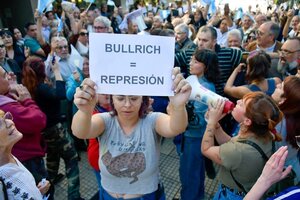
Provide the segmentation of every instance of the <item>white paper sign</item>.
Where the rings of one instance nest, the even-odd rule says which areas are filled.
[[[89,33],[90,49],[90,77],[98,84],[98,93],[107,94],[132,95],[157,96],[173,96],[174,94],[171,89],[172,85],[172,71],[174,64],[174,57],[175,41],[174,37],[149,36],[139,35],[111,34],[99,33]]]

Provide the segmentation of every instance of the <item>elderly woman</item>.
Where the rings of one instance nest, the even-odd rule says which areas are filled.
[[[273,143],[273,134],[271,133],[282,118],[282,114],[274,101],[267,95],[261,92],[252,92],[245,95],[243,99],[238,101],[236,107],[232,110],[232,115],[237,122],[240,123],[240,127],[237,137],[231,137],[224,132],[218,122],[224,115],[222,113],[225,101],[219,101],[215,107],[210,107],[207,116],[208,118],[207,125],[202,142],[201,150],[204,155],[220,166],[219,178],[221,183],[217,192],[214,197],[214,199],[242,199],[254,184],[260,175],[265,164],[265,161],[258,150],[254,146],[258,148],[269,157],[272,153]],[[220,146],[216,146],[214,142],[215,139]]]
[[[3,191],[4,195],[7,199],[22,199],[26,196],[27,199],[34,199],[41,200],[43,195],[49,190],[50,186],[50,182],[44,179],[36,187],[34,178],[30,172],[25,168],[17,158],[12,155],[12,149],[15,143],[16,143],[24,136],[16,128],[13,121],[13,115],[9,112],[4,113],[4,111],[0,110],[0,177],[1,183],[6,186],[1,185],[7,190]]]
[[[96,84],[90,79],[85,79],[80,87],[76,91],[74,101],[79,110],[74,116],[72,126],[73,134],[80,138],[93,138],[98,137],[100,144],[100,153],[99,164],[101,171],[101,182],[103,189],[102,196],[104,200],[113,199],[148,199],[150,200],[163,199],[165,195],[161,193],[159,182],[159,166],[160,142],[162,137],[173,137],[184,131],[187,125],[187,115],[185,107],[191,92],[191,87],[180,73],[179,68],[173,68],[173,88],[176,95],[169,97],[170,101],[168,108],[168,115],[166,114],[148,111],[149,105],[149,98],[145,96],[119,95],[113,95],[111,99],[112,103],[112,112],[92,115],[95,106],[97,101],[95,88]]]

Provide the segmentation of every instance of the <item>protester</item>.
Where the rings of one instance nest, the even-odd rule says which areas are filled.
[[[300,78],[293,76],[289,76],[281,83],[283,84],[278,84],[276,89],[274,93],[272,94],[272,98],[277,102],[279,107],[284,114],[284,118],[276,127],[277,131],[281,134],[282,141],[276,144],[277,149],[281,146],[287,146],[289,153],[286,160],[286,165],[292,165],[293,169],[296,174],[295,184],[300,184],[300,161],[297,155],[299,152],[299,146],[297,145],[295,136],[300,135],[300,126],[299,122],[300,118],[300,108],[297,106],[295,106],[300,100],[299,94],[294,92],[300,90]]]
[[[15,42],[17,46],[21,48],[22,50],[24,47],[24,37],[23,39],[22,34],[18,28],[14,27],[11,29],[12,34],[13,32],[13,36],[14,38],[13,39],[17,42]]]
[[[287,20],[284,27],[283,32],[283,34],[282,32],[284,38],[287,38],[296,36],[297,31],[297,27],[300,22],[300,16],[296,15],[294,15],[294,10],[292,9],[290,9],[287,14]],[[291,29],[290,27],[291,25]]]
[[[39,200],[42,199],[42,195],[46,194],[50,187],[50,182],[47,180],[42,180],[36,185],[35,181],[33,176],[11,152],[13,147],[23,136],[16,128],[14,123],[12,114],[9,112],[4,113],[4,111],[0,110],[0,133],[1,137],[0,142],[0,180],[2,184],[2,188],[7,188],[0,192],[6,194],[9,199],[23,199],[26,195],[26,198],[31,199],[35,199]]]
[[[183,134],[181,143],[178,148],[179,148],[180,163],[179,172],[181,184],[181,200],[195,200],[204,198],[205,163],[204,158],[200,151],[202,138],[206,127],[205,114],[208,105],[200,101],[191,100],[188,104],[190,108],[189,118],[189,122],[186,130]],[[215,92],[215,83],[219,75],[218,60],[216,53],[210,50],[204,49],[202,50],[196,50],[190,62],[190,74],[196,76],[201,85],[211,91]]]
[[[96,17],[93,23],[93,28],[94,32],[99,33],[108,33],[109,29],[111,26],[111,21],[106,17],[102,16],[98,16],[97,19]]]
[[[79,87],[82,82],[85,79],[83,78],[88,78],[90,74],[89,73],[89,59],[86,55],[84,58],[82,71],[78,67],[67,80],[66,83],[66,97],[69,101],[73,102],[74,98],[74,95],[77,87]],[[74,104],[73,107],[73,113],[74,115],[77,110],[77,108]]]
[[[233,48],[238,48],[243,51],[245,51],[243,47],[242,46],[242,37],[240,31],[236,29],[233,29],[228,32],[227,41],[227,46]]]
[[[101,184],[101,180],[99,164],[99,142],[97,138],[91,138],[93,139],[89,139],[88,147],[87,151],[88,155],[88,160],[90,164],[93,168],[94,174],[95,174],[99,189],[98,191],[99,197],[100,200],[102,197],[102,192],[101,194],[102,189]],[[109,95],[101,94],[97,94],[97,99],[98,101],[96,105],[93,114],[107,112],[111,111],[110,101],[110,97]]]
[[[12,149],[12,153],[32,174],[37,185],[44,178],[48,179],[48,175],[44,164],[45,148],[45,143],[42,137],[41,132],[45,128],[46,124],[46,117],[44,113],[43,113],[32,99],[29,92],[26,87],[20,84],[16,84],[15,80],[13,80],[11,75],[8,75],[0,66],[0,109],[6,112],[10,112],[13,116],[16,129],[20,131],[23,135],[22,139],[21,139],[14,145]],[[49,199],[53,199],[54,190],[54,186],[52,185],[49,191],[50,195]]]
[[[263,51],[257,51],[259,52],[254,52],[249,55],[247,59],[246,64],[242,63],[236,68],[234,70],[229,78],[226,83],[224,90],[226,94],[237,99],[241,99],[244,95],[252,91],[262,91],[268,95],[271,96],[275,90],[277,84],[281,83],[281,80],[277,77],[269,78],[265,78],[268,74],[271,63],[271,59],[269,55]],[[234,81],[238,75],[242,70],[246,71],[245,77],[248,84],[240,86],[234,86]]]
[[[221,183],[216,194],[215,193],[214,199],[243,199],[246,194],[254,184],[261,173],[265,162],[260,153],[251,146],[259,146],[268,157],[272,154],[272,144],[273,136],[271,132],[282,118],[282,114],[274,101],[268,96],[261,92],[253,92],[245,95],[242,100],[238,100],[236,107],[232,110],[232,115],[237,122],[240,123],[240,129],[237,136],[232,138],[224,132],[218,121],[225,115],[222,114],[225,103],[226,102],[220,99],[214,107],[210,106],[207,115],[207,126],[203,138],[201,148],[202,153],[207,157],[213,160],[216,164],[220,165],[219,177]],[[215,138],[220,146],[217,146],[213,143]]]
[[[47,124],[43,132],[43,136],[47,144],[47,170],[51,181],[53,182],[58,174],[60,159],[61,157],[64,161],[66,170],[66,175],[68,179],[68,200],[77,200],[82,199],[80,196],[80,183],[79,179],[78,156],[72,139],[65,126],[63,125],[64,121],[61,116],[60,106],[61,100],[66,99],[65,83],[63,80],[60,69],[58,65],[58,61],[56,60],[50,65],[55,78],[55,88],[46,82],[45,65],[41,59],[35,57],[31,57],[26,60],[24,64],[23,73],[24,77],[22,81],[24,85],[28,88],[33,98],[47,117]]]
[[[291,37],[286,40],[282,46],[280,51],[279,52],[279,59],[277,69],[278,74],[279,72],[279,77],[284,78],[290,75],[295,75],[297,72],[297,67],[298,69],[300,65],[299,61],[300,57],[300,38],[298,37]]]
[[[190,18],[191,18],[190,24],[192,24],[195,28],[196,31],[198,32],[198,31],[202,26],[206,25],[207,21],[207,15],[209,7],[209,4],[207,4],[203,13],[200,7],[197,7],[195,11],[194,10],[192,14],[192,8],[190,7],[192,2],[189,0],[188,2]]]
[[[272,185],[281,180],[285,178],[290,172],[292,168],[293,167],[289,166],[285,169],[285,159],[287,158],[288,154],[288,147],[284,146],[278,149],[271,157],[266,164],[262,172],[262,173],[254,185],[244,198],[244,200],[258,200],[262,198],[265,193]],[[298,187],[291,187],[277,195],[267,199],[270,200],[275,199],[292,200],[299,199],[300,197],[300,188]]]
[[[21,47],[20,46],[16,44],[16,40],[13,39],[13,35],[10,31],[6,30],[8,31],[0,31],[0,35],[4,43],[6,50],[6,56],[7,58],[15,60],[20,68],[22,68],[24,60],[25,60],[24,47],[25,46]]]
[[[234,68],[237,67],[242,57],[242,53],[240,50],[231,48],[221,48],[217,43],[217,34],[216,30],[212,27],[206,26],[202,26],[198,32],[197,37],[197,41],[198,49],[208,49],[212,50],[216,52],[218,56],[220,76],[216,83],[216,92],[221,95],[224,95],[224,87],[226,82]],[[175,54],[175,66],[179,66],[184,69],[189,69],[189,65],[191,57],[195,50],[196,49],[186,49],[182,51]]]
[[[17,78],[17,82],[20,83],[21,81],[21,77],[22,77],[21,73],[21,69],[16,61],[7,57],[6,54],[6,50],[4,42],[1,37],[0,39],[0,68],[4,69],[7,73],[13,73]]]
[[[26,35],[24,38],[25,39],[24,44],[27,47],[29,47],[31,56],[32,55],[36,55],[42,58],[44,58],[47,56],[45,51],[43,50],[41,45],[38,40],[38,34],[37,24],[30,22],[29,22],[25,25]]]
[[[136,96],[112,95],[112,113],[102,113],[91,116],[96,103],[96,99],[95,83],[89,79],[85,79],[80,87],[76,91],[74,101],[79,110],[74,116],[72,126],[73,133],[80,138],[93,138],[98,137],[100,141],[100,153],[99,164],[101,171],[101,182],[103,189],[103,200],[115,198],[134,198],[165,199],[164,194],[159,194],[161,187],[159,183],[159,168],[158,170],[161,137],[171,137],[183,132],[187,124],[187,115],[185,105],[191,92],[191,88],[180,73],[179,68],[174,68],[172,75],[174,78],[172,87],[175,92],[174,96],[170,97],[170,102],[168,107],[169,115],[161,113],[148,113],[149,97]]]

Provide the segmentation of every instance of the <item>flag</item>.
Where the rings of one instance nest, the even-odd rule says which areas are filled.
[[[58,21],[57,32],[62,32],[63,28],[63,20],[62,22],[61,17],[60,19],[56,13],[55,12],[55,16]]]
[[[77,67],[82,70],[83,66],[83,62],[84,60],[83,58],[72,44],[71,47],[71,53],[69,59],[72,63],[73,61],[72,65],[73,64]]]
[[[203,2],[203,3],[207,4],[211,4],[212,1],[210,0],[202,0]]]
[[[96,1],[94,0],[83,0],[87,3],[94,3]]]
[[[129,13],[125,16],[123,20],[119,26],[119,27],[121,30],[126,29],[128,29],[128,19],[136,23],[137,23],[138,27],[140,31],[145,29],[147,28],[144,21],[143,16],[143,10],[141,9],[137,9],[139,10],[134,10],[133,12]]]
[[[207,6],[205,5],[210,5],[209,8],[208,12],[211,16],[216,13],[217,8],[216,10],[215,0],[202,0],[202,5]]]
[[[209,9],[209,13],[214,14],[215,14],[217,9],[216,10],[215,0],[211,0],[211,4]]]
[[[51,3],[55,0],[38,0],[38,4],[37,9],[39,13],[40,14],[44,13],[43,12],[46,8],[47,7],[51,4],[53,4]]]
[[[240,6],[240,9],[239,7],[235,15],[234,19],[235,21],[239,19],[242,19],[243,15],[243,10]]]

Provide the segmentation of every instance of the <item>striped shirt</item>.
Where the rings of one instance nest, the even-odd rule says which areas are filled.
[[[224,87],[226,83],[227,80],[231,74],[233,70],[237,67],[241,60],[242,56],[242,51],[238,49],[228,48],[221,48],[217,43],[215,47],[215,53],[216,51],[218,57],[220,74],[219,78],[215,84],[216,88],[216,92],[220,95],[224,96]],[[183,51],[177,52],[175,55],[175,66],[179,66],[181,69],[181,71],[187,71],[187,74],[184,74],[184,78],[191,74],[189,74],[189,64],[192,56],[196,49],[186,49]]]

